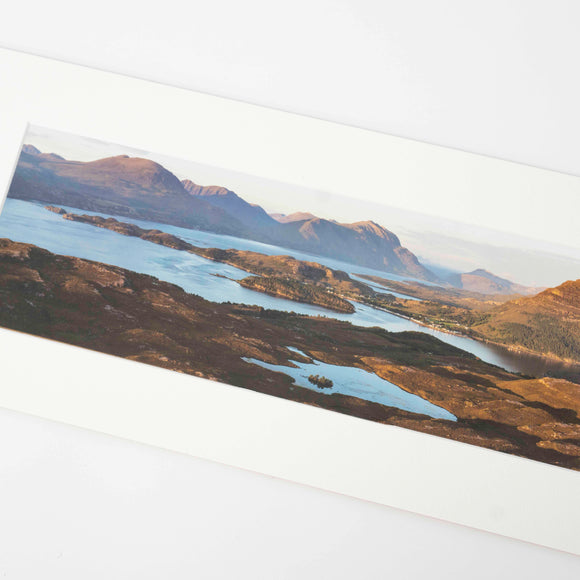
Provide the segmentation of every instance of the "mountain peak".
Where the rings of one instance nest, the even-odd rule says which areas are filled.
[[[40,157],[47,160],[58,161],[65,161],[65,158],[57,154],[53,153],[42,153],[38,156]]]
[[[236,193],[224,187],[212,185],[208,186],[204,186],[197,184],[191,180],[186,179],[181,182],[186,191],[191,195],[202,197],[224,196],[239,197]]]
[[[155,175],[159,176],[164,180],[170,180],[173,186],[177,186],[182,190],[179,180],[169,171],[160,164],[152,160],[139,157],[131,157],[127,155],[119,155],[91,161],[86,163],[87,167],[96,168],[102,172],[110,171],[115,172],[122,172],[127,176],[133,176],[138,182],[144,177]]]
[[[437,277],[420,263],[413,253],[401,246],[398,236],[372,221],[367,221],[350,224],[343,224],[321,218],[315,217],[307,220],[287,221],[279,231],[282,245],[315,254],[337,258],[343,261],[404,275],[409,275],[417,278],[436,281]]]
[[[342,226],[358,232],[359,234],[370,235],[386,240],[395,247],[401,245],[398,236],[372,220],[366,220],[347,224],[341,224]]]
[[[536,293],[539,289],[530,288],[513,282],[509,280],[496,275],[483,268],[474,269],[476,270],[461,274],[453,274],[448,277],[448,281],[455,287],[484,294],[520,294],[527,295]]]
[[[558,302],[564,302],[571,306],[580,307],[580,279],[576,280],[569,280],[554,288],[550,288],[545,290],[536,296],[537,299],[548,298]]]
[[[371,220],[362,220],[360,221],[351,223],[350,225],[357,226],[371,226],[381,228],[383,227],[379,224]]]
[[[124,155],[119,155],[86,162],[72,161],[67,161],[53,154],[47,155],[43,154],[35,156],[36,160],[41,163],[45,170],[50,169],[64,178],[69,178],[86,187],[99,187],[103,192],[108,191],[106,195],[121,196],[125,198],[142,199],[148,196],[159,198],[171,197],[176,199],[188,197],[182,185],[177,177],[158,163],[149,159]]]
[[[34,146],[29,144],[24,144],[22,147],[22,152],[25,153],[32,155],[40,155],[41,151]]]
[[[165,168],[156,162],[149,159],[138,157],[132,157],[128,155],[116,155],[87,162],[87,164],[94,165],[104,165],[118,163],[126,167],[129,166],[138,166],[142,168],[151,167],[160,168],[169,173]]]
[[[34,154],[35,149],[27,148],[32,154],[23,149],[8,196],[19,199],[42,201],[52,204],[64,205],[116,215],[137,217],[184,227],[190,227],[230,234],[247,235],[247,230],[241,221],[202,199],[190,196],[181,182],[175,175],[160,164],[150,159],[125,155],[118,155],[92,161],[75,161],[63,159],[54,154]]]
[[[200,187],[202,186],[200,186],[191,180],[189,179],[185,179],[181,181],[182,184],[186,190],[186,191],[190,192],[190,190]]]
[[[271,228],[277,224],[259,205],[249,203],[232,191],[224,187],[212,185],[208,186],[204,186],[197,184],[190,179],[186,179],[181,182],[183,187],[190,196],[203,199],[203,201],[208,203],[227,212],[233,217],[241,221],[251,228]]]
[[[281,223],[288,223],[307,220],[318,219],[315,215],[309,212],[295,212],[291,214],[270,214],[272,218]]]
[[[489,278],[499,278],[493,274],[487,270],[486,270],[482,268],[479,268],[467,273],[467,275],[482,276]]]

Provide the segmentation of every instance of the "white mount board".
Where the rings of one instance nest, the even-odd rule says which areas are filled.
[[[2,358],[1,406],[120,436],[472,526],[580,554],[580,474],[571,471],[401,429],[368,422],[231,387],[4,330],[0,334]],[[27,122],[316,189],[379,202],[397,184],[399,206],[473,223],[485,223],[502,231],[509,227],[524,235],[535,235],[539,229],[562,244],[574,244],[576,211],[561,212],[560,206],[577,207],[580,199],[580,178],[573,177],[292,115],[9,51],[0,51],[0,187],[7,189]],[[546,189],[557,202],[544,207]],[[504,213],[492,211],[501,202]]]

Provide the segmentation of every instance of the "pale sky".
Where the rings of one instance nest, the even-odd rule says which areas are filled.
[[[297,211],[310,212],[320,217],[346,223],[371,219],[396,233],[406,247],[428,262],[465,272],[481,267],[514,281],[528,285],[553,286],[566,280],[580,278],[580,248],[556,245],[482,227],[477,227],[387,206],[264,179],[245,174],[118,145],[30,125],[23,143],[31,144],[46,153],[56,153],[69,160],[88,161],[122,154],[150,159],[159,163],[181,179],[189,179],[201,185],[220,185],[231,189],[248,202],[259,204],[268,212],[291,213]]]

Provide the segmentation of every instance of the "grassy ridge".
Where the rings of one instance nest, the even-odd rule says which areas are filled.
[[[211,302],[155,278],[97,262],[54,254],[29,244],[0,240],[0,326],[189,374],[223,382],[374,421],[396,425],[580,470],[580,386],[557,379],[523,380],[422,332],[390,333],[378,328],[365,328],[325,317],[309,317],[255,307]],[[309,357],[326,363],[364,369],[451,412],[459,420],[450,422],[349,396],[298,387],[288,375],[246,361],[250,358],[288,367],[296,361],[309,361]]]
[[[404,283],[373,277],[372,280],[392,289],[423,299],[419,301],[399,299],[387,294],[380,294],[371,299],[374,303],[395,313],[405,315],[425,323],[505,345],[511,347],[519,347],[541,355],[580,362],[580,280],[566,282],[555,288],[548,289],[534,296],[526,297],[519,296],[485,295],[453,289],[432,288],[418,283]]]

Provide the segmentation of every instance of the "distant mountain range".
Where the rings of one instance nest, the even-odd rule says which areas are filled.
[[[199,185],[188,179],[182,181],[161,165],[151,160],[123,155],[85,162],[67,160],[55,153],[43,153],[27,143],[22,149],[9,192],[9,197],[71,207],[120,216],[130,217],[245,238],[335,259],[370,268],[485,293],[525,294],[529,290],[483,270],[453,276],[445,281],[423,265],[413,253],[402,245],[397,235],[372,220],[346,224],[321,218],[305,212],[269,215],[262,207],[249,203],[234,192],[224,187]]]
[[[51,153],[43,153],[31,145],[24,144],[9,192],[9,197],[68,206],[115,215],[131,217],[246,238],[341,260],[362,266],[433,281],[438,280],[437,276],[421,264],[414,254],[402,246],[396,235],[373,221],[342,224],[305,214],[282,223],[269,215],[259,206],[248,203],[234,192],[220,186],[201,186],[190,180],[181,181],[172,173],[154,161],[122,155],[89,162],[70,161]]]
[[[9,192],[9,197],[67,205],[87,210],[151,220],[191,228],[197,228],[234,235],[249,235],[250,231],[239,221],[226,212],[200,198],[191,196],[185,189],[178,178],[159,164],[149,160],[122,155],[89,162],[68,161],[58,155],[42,153],[32,145],[24,145],[15,172]]]
[[[445,279],[454,286],[454,287],[483,294],[499,294],[503,295],[514,294],[534,294],[542,289],[532,288],[514,283],[508,280],[495,275],[483,269],[477,269],[471,272],[460,274],[452,274]]]
[[[331,257],[355,264],[384,270],[403,275],[410,275],[417,278],[435,281],[438,277],[421,264],[417,258],[408,250],[401,246],[399,238],[393,233],[373,221],[366,221],[349,224],[340,224],[333,220],[326,220],[305,212],[298,212],[288,216],[280,214],[269,215],[260,206],[248,203],[234,192],[226,188],[217,186],[202,186],[185,179],[182,184],[191,195],[202,199],[242,221],[245,226],[254,229],[251,238],[319,255]]]

